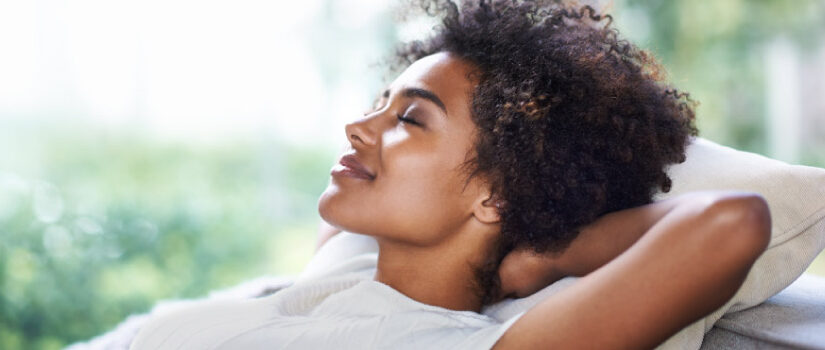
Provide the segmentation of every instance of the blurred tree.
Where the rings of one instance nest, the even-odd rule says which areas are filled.
[[[34,141],[50,152],[40,155],[42,181],[0,170],[0,302],[0,349],[57,349],[69,342],[88,338],[113,326],[130,314],[147,311],[157,299],[199,297],[211,290],[265,274],[296,273],[311,256],[316,227],[315,200],[326,184],[331,154],[307,148],[298,149],[270,142],[239,142],[217,147],[165,144],[127,134],[94,133],[88,130],[80,136],[61,133],[51,134],[41,130],[39,134],[50,137]],[[28,146],[23,140],[17,146]]]
[[[616,22],[621,31],[642,47],[651,51],[663,62],[676,86],[691,93],[700,103],[698,119],[701,136],[738,148],[764,154],[769,152],[766,148],[765,115],[765,85],[763,51],[766,44],[778,37],[789,38],[803,53],[814,54],[816,50],[822,50],[822,40],[825,35],[825,2],[818,0],[785,1],[779,0],[698,0],[684,1],[640,0],[617,0],[615,6]],[[822,166],[825,162],[824,157],[816,160],[807,159],[809,164]]]

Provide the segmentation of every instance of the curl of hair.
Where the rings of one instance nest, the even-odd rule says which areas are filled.
[[[470,176],[482,176],[491,184],[494,196],[505,204],[498,210],[502,219],[499,247],[478,278],[485,302],[495,299],[498,283],[496,270],[506,252],[519,248],[531,248],[540,253],[562,252],[577,235],[580,228],[606,213],[650,203],[657,189],[668,192],[672,183],[665,170],[667,165],[684,161],[686,144],[697,131],[693,123],[695,102],[665,83],[661,68],[652,56],[623,39],[611,25],[612,17],[598,14],[589,6],[571,8],[558,1],[481,0],[457,5],[451,1],[422,1],[421,6],[429,14],[442,17],[432,37],[402,46],[397,53],[398,65],[402,67],[433,53],[448,52],[473,63],[478,70],[478,84],[473,94],[471,112],[478,130],[475,151],[466,164]]]

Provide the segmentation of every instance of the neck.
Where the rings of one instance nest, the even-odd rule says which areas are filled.
[[[477,281],[476,269],[485,261],[493,240],[484,237],[492,237],[484,232],[472,232],[468,234],[460,234],[451,235],[451,239],[429,246],[415,246],[401,242],[378,238],[379,254],[375,280],[388,285],[405,295],[419,302],[449,309],[480,312],[482,306],[480,286]]]

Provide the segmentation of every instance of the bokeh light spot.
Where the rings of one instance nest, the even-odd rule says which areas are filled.
[[[52,223],[58,221],[61,217],[63,213],[64,207],[63,199],[55,186],[46,182],[36,185],[33,195],[33,208],[37,219],[45,223]]]
[[[49,255],[58,258],[63,258],[68,256],[73,253],[73,238],[69,230],[62,226],[58,225],[49,225],[44,231],[42,241],[43,239],[43,245]]]

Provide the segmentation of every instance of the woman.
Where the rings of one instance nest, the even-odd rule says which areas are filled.
[[[686,97],[663,85],[654,60],[619,38],[608,22],[588,7],[573,11],[549,2],[480,1],[476,4],[428,3],[428,12],[444,12],[443,24],[429,41],[408,46],[398,55],[412,64],[382,93],[374,109],[345,127],[350,147],[332,170],[330,184],[319,200],[320,216],[335,228],[322,237],[322,242],[338,229],[373,236],[380,247],[377,257],[360,256],[266,298],[194,305],[157,317],[142,329],[132,348],[499,348],[650,348],[721,305],[733,295],[769,240],[770,215],[763,199],[755,194],[727,192],[692,193],[651,204],[654,189],[670,189],[665,166],[684,160],[684,148],[694,130],[692,105]],[[502,323],[478,313],[484,305],[508,297],[527,295],[564,276],[584,276],[578,282],[526,312]]]

